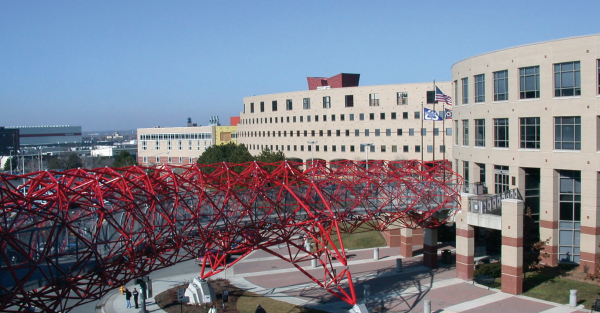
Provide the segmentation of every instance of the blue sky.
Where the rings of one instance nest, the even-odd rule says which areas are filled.
[[[131,129],[157,126],[183,126],[189,116],[197,123],[206,125],[210,115],[218,115],[225,125],[242,110],[243,97],[307,89],[306,76],[331,76],[341,72],[361,74],[361,86],[449,80],[451,64],[470,56],[518,45],[567,37],[600,33],[598,18],[600,1],[287,1],[24,1],[2,0],[0,4],[0,126],[81,125],[85,131]]]

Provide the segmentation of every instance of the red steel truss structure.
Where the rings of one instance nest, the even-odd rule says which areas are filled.
[[[109,291],[158,269],[203,255],[200,277],[207,278],[233,265],[254,250],[263,250],[290,263],[324,289],[350,304],[355,304],[357,299],[352,282],[341,234],[369,230],[383,230],[391,225],[400,223],[407,227],[435,227],[441,225],[459,209],[459,194],[463,179],[452,171],[449,161],[424,162],[410,160],[406,161],[370,161],[367,170],[364,162],[353,161],[305,164],[288,162],[203,165],[78,169],[61,172],[45,171],[16,176],[0,175],[0,312],[21,312],[33,307],[49,312],[67,312],[75,306],[99,299]],[[306,269],[313,258],[318,260],[320,275],[313,275]],[[228,254],[239,254],[235,261],[227,263]]]

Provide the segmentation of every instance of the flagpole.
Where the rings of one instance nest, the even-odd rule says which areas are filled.
[[[425,114],[423,107],[424,109],[423,100],[421,103],[421,114],[423,115],[421,119],[422,125],[420,133],[421,133],[421,164],[423,167],[423,156],[424,158],[423,151],[423,131]]]
[[[435,124],[436,120],[434,118],[433,123],[433,127],[432,131],[433,141],[432,146],[433,156],[432,161],[435,161]],[[433,83],[434,98],[433,101],[433,111],[437,113],[436,110],[435,103],[436,105],[436,91],[435,80],[434,78]]]

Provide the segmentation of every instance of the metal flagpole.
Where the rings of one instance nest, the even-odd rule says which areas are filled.
[[[435,124],[436,120],[434,118],[433,122],[432,133],[433,139],[432,146],[433,156],[432,161],[435,161]],[[434,100],[433,98],[433,111],[436,112],[436,106],[435,108],[436,100],[436,93],[435,78],[433,81]]]
[[[421,106],[421,114],[423,115],[421,118],[422,123],[421,132],[421,164],[423,165],[424,158],[423,151],[424,150],[423,143],[423,131],[425,114],[424,113],[424,105],[422,101]]]

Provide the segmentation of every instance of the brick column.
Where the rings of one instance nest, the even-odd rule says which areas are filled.
[[[524,204],[522,200],[510,199],[504,199],[502,202],[502,242],[501,252],[502,256],[502,292],[517,295],[523,293],[523,216]]]
[[[432,269],[438,268],[437,242],[438,242],[438,228],[424,228],[423,259],[423,265]]]
[[[401,251],[401,256],[406,257],[412,257],[413,255],[413,241],[412,234],[413,230],[410,228],[405,227],[400,230],[401,236],[401,241],[400,245]]]
[[[600,238],[600,228],[598,228],[600,221],[600,214],[598,214],[598,197],[600,194],[600,176],[597,171],[581,171],[581,219],[580,242],[580,264],[579,271],[591,273],[596,271]]]
[[[476,196],[472,194],[461,194],[461,205],[462,209],[455,215],[456,231],[456,277],[465,280],[472,280],[474,272],[474,228],[468,224],[467,216],[469,207],[469,199]]]

